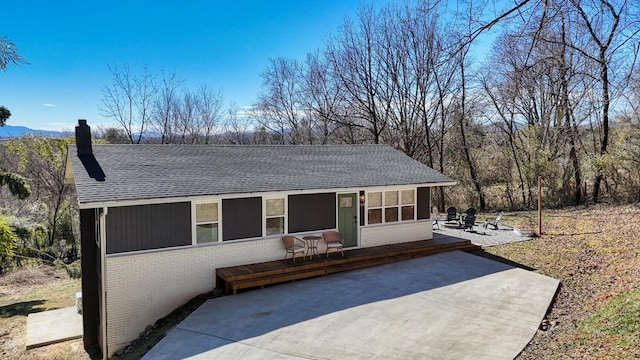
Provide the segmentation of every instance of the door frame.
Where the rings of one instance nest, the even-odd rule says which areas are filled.
[[[356,217],[355,224],[355,246],[345,247],[346,248],[359,248],[360,246],[360,200],[359,198],[360,190],[355,190],[351,191],[336,192],[336,229],[339,230],[340,226],[340,214],[339,216],[340,208],[340,195],[354,195],[354,209]]]

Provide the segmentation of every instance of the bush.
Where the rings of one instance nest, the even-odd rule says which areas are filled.
[[[2,273],[13,265],[14,250],[16,246],[17,237],[8,223],[4,217],[0,215],[0,273]]]
[[[54,262],[57,269],[63,270],[66,271],[70,278],[76,279],[81,277],[81,264],[80,260],[75,261],[69,264],[65,264],[62,260],[59,259]]]

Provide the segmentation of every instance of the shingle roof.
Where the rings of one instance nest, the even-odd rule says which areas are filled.
[[[89,176],[88,169],[77,155],[76,146],[70,145],[69,152],[79,204],[119,201],[242,193],[362,187],[438,183],[455,183],[452,179],[386,145],[295,145],[259,146],[165,145],[146,145],[93,145],[93,152],[97,164],[104,174],[104,181],[99,181]]]

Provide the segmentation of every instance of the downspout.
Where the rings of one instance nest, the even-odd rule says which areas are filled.
[[[103,348],[102,355],[102,360],[108,360],[107,330],[107,321],[106,298],[106,264],[105,266],[106,258],[106,217],[108,213],[108,207],[103,207],[100,216],[99,228],[100,234],[100,248],[101,270],[101,311],[101,328]]]

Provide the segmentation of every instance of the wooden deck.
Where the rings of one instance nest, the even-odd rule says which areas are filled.
[[[261,287],[269,285],[325,275],[340,272],[369,267],[455,250],[468,251],[480,250],[480,246],[472,244],[469,240],[440,235],[436,239],[410,242],[344,251],[344,258],[338,253],[330,253],[328,260],[323,254],[319,259],[316,255],[312,260],[297,258],[295,264],[289,259],[222,268],[216,269],[216,287],[224,290],[225,294],[236,294],[238,290]]]

